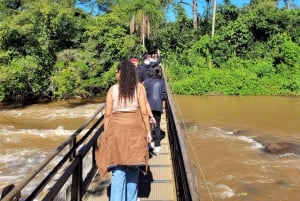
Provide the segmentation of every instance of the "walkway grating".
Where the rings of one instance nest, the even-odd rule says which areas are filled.
[[[149,163],[149,170],[147,175],[140,174],[139,181],[139,201],[176,201],[176,194],[175,183],[172,164],[171,157],[169,142],[167,131],[166,117],[165,114],[162,114],[161,123],[161,129],[164,134],[164,137],[161,142],[161,146],[162,148],[160,153],[156,155],[151,152]],[[104,181],[100,181],[98,176],[96,175],[88,190],[84,199],[86,201],[109,201],[109,190],[110,188],[109,177]]]

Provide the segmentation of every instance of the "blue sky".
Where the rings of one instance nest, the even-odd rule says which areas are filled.
[[[245,5],[249,4],[251,0],[231,0],[231,3],[236,6],[241,7],[244,5]],[[201,15],[203,15],[203,12],[206,6],[206,1],[204,0],[198,0],[198,13]],[[183,4],[182,4],[189,16],[192,17],[192,10],[191,6],[190,6]],[[170,10],[168,13],[168,20],[173,21],[174,19],[174,12],[173,14]],[[291,4],[295,4],[298,7],[300,7],[300,0],[291,0]],[[192,0],[182,0],[182,1],[187,3],[191,5],[192,5]],[[217,4],[223,4],[224,2],[224,0],[217,0]],[[279,4],[279,7],[281,7],[284,5],[283,0],[281,0]],[[179,0],[176,1],[179,2]]]
[[[231,3],[236,6],[241,7],[250,3],[251,0],[231,0]],[[206,7],[206,1],[204,0],[198,0],[198,13],[201,15],[203,15],[204,10]],[[186,11],[188,15],[192,18],[192,7],[184,4],[182,4]],[[170,21],[174,21],[175,17],[175,13],[169,10],[167,13],[168,19]],[[300,7],[300,0],[291,0],[291,4],[295,5],[298,7]],[[89,10],[89,7],[88,7],[81,5],[77,5],[77,7],[87,11]],[[181,0],[191,5],[193,0]],[[223,4],[224,0],[217,0],[217,4]],[[281,7],[285,4],[283,4],[283,0],[280,0],[279,7]],[[180,1],[178,0],[174,0],[178,2]]]

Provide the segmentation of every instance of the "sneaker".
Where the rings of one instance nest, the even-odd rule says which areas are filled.
[[[159,153],[161,151],[161,147],[159,145],[158,147],[154,147],[153,153],[154,152],[155,153]]]

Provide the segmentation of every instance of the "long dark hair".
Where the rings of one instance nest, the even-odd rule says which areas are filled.
[[[123,60],[117,67],[118,72],[120,73],[119,84],[119,100],[120,102],[124,101],[125,105],[126,105],[127,100],[132,101],[135,96],[136,88],[138,82],[134,64],[128,60]]]

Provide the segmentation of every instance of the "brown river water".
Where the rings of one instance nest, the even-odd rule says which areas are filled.
[[[263,143],[282,142],[289,142],[300,144],[300,98],[294,97],[263,97],[181,96],[177,95],[173,97],[176,108],[176,114],[182,127],[192,161],[192,166],[197,176],[197,184],[201,201],[286,201],[300,201],[300,153],[290,153],[278,155],[267,154],[263,150]],[[72,101],[55,102],[46,104],[38,104],[20,108],[0,110],[0,190],[5,186],[12,183],[16,184],[61,143],[89,118],[103,104],[103,99],[96,99],[88,102]]]

